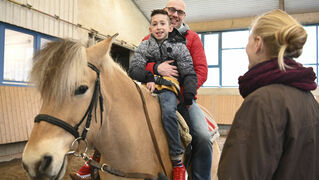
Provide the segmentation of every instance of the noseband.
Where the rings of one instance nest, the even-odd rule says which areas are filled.
[[[91,101],[86,112],[79,123],[74,126],[71,125],[55,117],[45,114],[40,114],[35,117],[35,123],[39,123],[41,121],[45,121],[49,123],[57,126],[60,127],[65,130],[71,134],[77,139],[85,139],[91,123],[92,115],[93,108],[95,107],[95,116],[96,114],[96,109],[98,100],[100,102],[101,124],[103,118],[102,114],[103,110],[103,98],[101,93],[100,84],[100,70],[93,65],[94,64],[88,63],[88,66],[97,73],[97,78],[95,84],[93,95],[91,99]],[[83,123],[86,118],[86,122],[85,126],[80,137],[78,130],[79,126]],[[95,118],[96,120],[96,115]]]

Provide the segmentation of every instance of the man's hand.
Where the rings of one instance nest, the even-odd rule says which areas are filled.
[[[155,83],[153,82],[148,82],[146,85],[147,89],[151,91],[152,93],[155,89]]]
[[[168,60],[170,61],[166,61],[158,65],[157,70],[160,75],[165,76],[171,77],[175,76],[173,77],[178,77],[178,73],[177,68],[178,67],[168,64],[174,62],[174,60]]]

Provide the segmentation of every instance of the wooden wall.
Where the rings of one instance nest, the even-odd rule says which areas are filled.
[[[243,98],[241,96],[237,95],[198,95],[198,98],[197,103],[198,103],[204,106],[213,116],[218,124],[232,124],[233,119],[242,102],[243,102]]]
[[[3,86],[0,86],[0,144],[19,142],[28,140],[33,124],[34,118],[40,108],[40,97],[37,93],[34,88],[28,87]]]
[[[240,107],[244,99],[239,95],[238,90],[237,88],[200,88],[198,95],[197,103],[198,103],[205,107],[213,116],[218,124],[229,125],[231,125],[237,111]],[[317,101],[319,102],[319,91],[318,89],[314,91],[312,91]]]

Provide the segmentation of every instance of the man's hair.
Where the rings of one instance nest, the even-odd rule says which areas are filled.
[[[151,14],[151,18],[154,16],[159,14],[166,15],[169,23],[170,23],[170,19],[168,14],[167,11],[166,11],[162,9],[156,9],[152,11]]]

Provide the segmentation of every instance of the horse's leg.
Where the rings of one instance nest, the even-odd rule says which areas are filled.
[[[221,152],[218,144],[216,140],[213,143],[213,149],[212,164],[211,174],[212,180],[218,180],[217,174],[218,166],[221,154]]]

